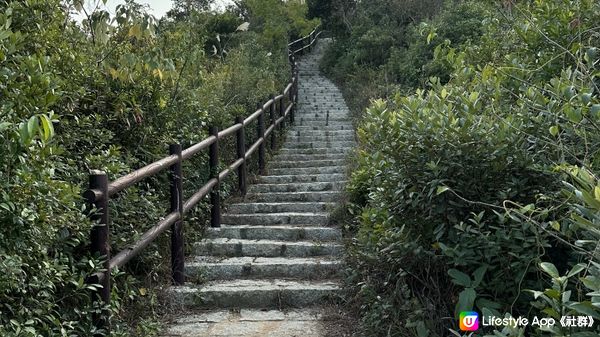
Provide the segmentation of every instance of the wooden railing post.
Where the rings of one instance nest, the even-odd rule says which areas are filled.
[[[270,147],[272,151],[276,148],[276,144],[277,138],[275,122],[276,122],[275,111],[275,106],[274,95],[270,95],[270,99],[272,103],[269,108],[270,123],[273,127],[271,134],[271,142]]]
[[[292,85],[289,91],[288,96],[289,94],[288,101],[291,105],[292,103],[292,109],[291,107],[290,114],[289,118],[290,120],[290,124],[293,124],[294,122],[294,111],[296,107],[294,104],[294,100],[295,84],[295,75],[293,72],[292,77]]]
[[[217,137],[214,143],[210,145],[209,152],[209,165],[211,176],[211,178],[217,178],[217,184],[213,188],[210,194],[211,206],[211,227],[216,228],[220,227],[220,221],[221,217],[220,210],[220,191],[219,172],[218,168],[219,164],[219,150],[218,131],[217,127],[211,126],[209,130],[211,136]]]
[[[281,97],[279,100],[279,118],[283,117],[285,112],[285,106],[284,102],[285,100],[285,96],[281,96]],[[281,124],[281,132],[284,133],[286,128],[286,122],[285,118],[283,118]]]
[[[179,220],[171,226],[171,254],[172,278],[174,285],[183,285],[185,281],[184,270],[184,252],[183,229],[183,201],[182,178],[182,146],[179,144],[170,144],[169,149],[169,154],[178,156],[178,161],[170,167],[169,177],[170,183],[170,212],[179,212]]]
[[[237,132],[237,155],[238,159],[244,159],[238,169],[238,185],[241,195],[246,195],[247,191],[246,183],[247,181],[246,175],[247,171],[245,157],[246,150],[245,139],[245,133],[244,118],[240,116],[236,118],[236,124],[241,124],[242,126]]]
[[[297,68],[293,79],[294,84],[293,87],[293,101],[294,105],[291,119],[293,124],[295,121],[295,113],[297,112],[298,106],[299,83],[299,74]]]
[[[99,284],[102,288],[98,290],[96,295],[100,301],[107,306],[110,302],[111,287],[110,278],[111,274],[110,267],[110,241],[109,214],[108,177],[106,173],[102,171],[91,171],[89,178],[89,192],[92,192],[87,196],[90,207],[96,209],[90,215],[93,225],[90,236],[91,244],[90,248],[92,255],[97,255],[103,258],[103,270],[101,279],[95,276],[91,278],[90,282]],[[109,312],[103,312],[94,318],[96,327],[110,331]]]
[[[259,106],[261,110],[261,111],[258,117],[258,138],[262,138],[263,140],[261,144],[260,143],[258,151],[259,157],[259,173],[262,175],[266,174],[265,173],[265,141],[266,143],[265,134],[264,111],[260,105]]]

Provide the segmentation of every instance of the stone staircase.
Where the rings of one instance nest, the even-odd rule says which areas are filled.
[[[339,200],[346,178],[346,155],[355,146],[354,133],[348,110],[341,94],[334,84],[319,74],[318,63],[328,40],[321,40],[314,52],[300,60],[299,104],[295,123],[291,128],[281,149],[268,164],[268,175],[258,177],[258,182],[250,187],[243,203],[231,204],[222,216],[222,228],[209,229],[205,239],[194,244],[195,257],[186,263],[187,279],[191,282],[185,286],[173,288],[171,294],[173,302],[194,313],[174,319],[164,336],[198,337],[203,336],[297,336],[310,337],[325,336],[320,306],[340,292],[339,275],[343,250],[341,229],[330,226],[330,213]]]

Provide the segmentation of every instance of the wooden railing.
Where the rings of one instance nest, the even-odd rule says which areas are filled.
[[[315,28],[308,36],[301,38],[289,43],[288,47],[290,58],[294,57],[296,55],[303,55],[307,51],[311,51],[315,43],[318,39],[322,32],[319,27]]]
[[[83,194],[91,210],[90,217],[95,224],[91,232],[91,252],[104,258],[103,271],[91,276],[88,282],[100,285],[97,295],[105,304],[109,304],[111,289],[111,270],[121,267],[139,254],[160,235],[171,228],[171,250],[172,280],[174,285],[182,285],[185,280],[184,268],[183,223],[185,215],[210,194],[211,212],[211,227],[220,227],[220,197],[219,192],[220,182],[237,170],[238,188],[242,195],[246,194],[247,180],[247,164],[253,154],[258,152],[258,166],[260,172],[264,174],[267,137],[272,136],[271,144],[274,144],[276,130],[285,128],[287,118],[292,124],[298,100],[298,82],[299,78],[296,60],[296,54],[303,54],[306,49],[312,49],[320,33],[319,26],[311,34],[288,45],[289,57],[292,67],[292,79],[280,94],[273,97],[246,118],[238,117],[234,125],[220,131],[215,127],[209,127],[210,136],[200,142],[185,149],[179,144],[170,144],[169,149],[170,155],[110,182],[107,173],[100,171],[92,171],[89,177],[89,189]],[[168,169],[170,185],[170,212],[127,248],[111,257],[109,206],[109,200],[118,193],[144,179],[157,175]],[[182,163],[207,149],[209,154],[210,179],[187,200],[183,200]],[[219,172],[219,141],[231,136],[236,136],[236,160],[225,169]],[[258,121],[257,134],[258,139],[247,149],[246,144],[246,127],[254,121]],[[108,327],[108,315],[101,315],[97,320],[99,326]],[[265,116],[267,112],[270,125],[265,127]]]

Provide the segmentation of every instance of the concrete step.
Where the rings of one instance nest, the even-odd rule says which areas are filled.
[[[308,155],[313,155],[336,154],[342,154],[347,155],[354,150],[354,147],[350,148],[351,147],[340,148],[322,147],[320,148],[282,148],[279,150],[279,154],[284,155],[289,155],[287,154],[295,155],[299,154]]]
[[[334,121],[337,124],[352,124],[352,119],[349,113],[334,113],[329,110],[325,109],[320,109],[314,106],[310,107],[308,106],[300,110],[299,108],[297,116],[295,114],[295,125],[303,125],[299,122],[305,123],[312,122],[317,123],[328,121],[334,125]],[[329,120],[327,117],[329,114]]]
[[[301,149],[324,148],[336,148],[347,149],[354,148],[357,144],[353,141],[333,141],[329,142],[316,141],[312,142],[285,142],[282,149]]]
[[[300,76],[305,78],[305,81],[300,82],[299,90],[304,90],[309,96],[313,94],[317,95],[322,94],[332,94],[341,95],[341,91],[339,91],[336,85],[325,77],[320,75],[316,76],[314,75],[315,71],[307,68],[305,73],[301,73]]]
[[[329,160],[314,160],[296,161],[292,161],[274,160],[270,162],[269,167],[272,168],[296,168],[317,167],[340,166],[345,164],[345,159],[337,159],[333,160],[327,159]]]
[[[304,110],[298,110],[298,113],[295,117],[296,125],[303,125],[298,122],[314,122],[316,123],[328,121],[331,122],[337,122],[341,123],[352,124],[352,120],[351,116],[347,113],[334,113],[330,111],[317,109],[313,107],[305,107]],[[329,120],[327,117],[329,114]]]
[[[295,116],[295,121],[305,120],[305,121],[313,119],[318,120],[325,120],[329,116],[329,121],[341,121],[352,122],[353,119],[351,114],[349,111],[339,110],[332,108],[321,108],[317,107],[318,103],[313,103],[316,105],[306,105],[302,107],[299,107]]]
[[[318,103],[324,103],[324,107],[325,106],[333,105],[335,109],[349,109],[345,105],[343,99],[339,96],[334,96],[324,93],[316,92],[318,93],[304,94],[305,98],[298,103],[301,105],[311,104]],[[299,89],[298,92],[302,92]]]
[[[345,104],[344,106],[343,98],[337,97],[332,97],[328,95],[317,94],[315,95],[308,95],[302,100],[298,104],[298,108],[309,106],[315,106],[320,109],[331,110],[345,111],[349,111],[349,109]]]
[[[304,99],[308,98],[312,96],[321,96],[337,98],[343,98],[343,95],[339,89],[331,82],[327,82],[326,78],[322,77],[324,81],[320,81],[322,85],[326,86],[329,89],[321,93],[319,89],[313,87],[309,87],[301,85],[298,87],[299,93],[304,93]]]
[[[303,175],[283,175],[263,176],[259,176],[258,179],[259,183],[274,184],[290,183],[299,182],[336,182],[348,180],[346,174],[342,173],[334,173],[332,174],[325,174]]]
[[[296,201],[303,201],[310,202],[308,201],[331,202],[339,202],[342,198],[342,192],[336,191],[324,191],[322,192],[293,192],[271,193],[250,193],[246,195],[246,200],[258,202],[273,202]]]
[[[309,192],[332,191],[341,191],[345,185],[345,180],[340,182],[323,182],[301,183],[268,184],[257,184],[251,185],[248,189],[248,193],[257,193],[298,192]]]
[[[295,119],[295,128],[298,127],[305,126],[321,128],[328,127],[337,127],[345,130],[354,128],[352,122],[348,121],[330,121],[326,122],[325,120],[306,120],[304,121],[300,119]]]
[[[301,92],[306,94],[301,101],[301,103],[309,101],[313,101],[315,98],[320,99],[325,99],[329,102],[336,102],[341,104],[339,105],[345,105],[344,99],[342,94],[338,90],[334,91],[330,90],[331,91],[320,93],[322,92],[310,92],[306,90],[302,89],[301,91],[299,87],[299,93]]]
[[[267,170],[270,175],[296,175],[329,174],[341,174],[346,173],[348,167],[344,166],[324,166],[322,167],[310,167],[288,168],[273,168]]]
[[[312,103],[316,101],[320,102],[329,103],[336,103],[338,108],[343,108],[347,109],[346,105],[345,105],[343,97],[341,93],[323,93],[317,92],[309,93],[304,90],[301,90],[307,94],[303,98],[303,99],[299,101],[299,104],[308,104]]]
[[[337,123],[338,122],[347,124],[351,124],[351,119],[347,116],[335,116],[329,115],[329,118],[327,118],[327,114],[323,112],[323,116],[317,116],[319,117],[311,116],[298,116],[300,115],[295,116],[295,122],[300,125],[305,122],[324,122],[328,120],[331,124],[335,122]]]
[[[335,203],[317,202],[285,202],[263,203],[255,203],[248,202],[244,203],[240,203],[232,204],[227,207],[227,214],[246,214],[269,213],[301,212],[308,212],[312,213],[323,212],[333,209]]]
[[[220,238],[251,240],[262,240],[260,239],[283,241],[300,241],[304,240],[311,241],[337,241],[342,239],[342,233],[339,228],[327,227],[318,227],[296,226],[285,225],[277,226],[254,226],[244,225],[240,226],[230,225],[223,225],[219,228],[209,228],[206,232],[206,237],[211,239]]]
[[[311,125],[302,125],[298,124],[294,125],[292,131],[296,131],[313,130],[332,131],[341,130],[354,130],[353,126],[352,125],[344,124],[337,124],[335,125],[331,124],[327,125],[323,124]]]
[[[343,245],[335,243],[329,242],[297,241],[293,242],[272,240],[249,240],[237,239],[217,238],[215,239],[203,239],[202,241],[194,243],[194,251],[196,255],[201,255],[236,257],[248,256],[253,257],[305,257],[328,256],[342,256]]]
[[[346,135],[299,135],[301,136],[295,135],[288,135],[286,138],[286,142],[312,142],[316,141],[323,142],[346,141],[351,141],[355,142],[356,137],[352,134],[348,134]]]
[[[321,337],[325,335],[324,321],[328,317],[322,314],[320,310],[309,308],[308,309],[264,310],[249,309],[233,310],[214,310],[202,312],[181,317],[171,322],[162,337],[240,337],[244,336],[259,337]]]
[[[198,280],[202,281],[215,280],[250,279],[270,279],[274,278],[307,280],[328,279],[339,276],[341,271],[342,261],[322,258],[291,258],[271,257],[267,258],[261,257],[240,257],[220,258],[209,256],[199,256],[186,263],[186,275],[192,280]]]
[[[356,131],[352,130],[333,130],[329,131],[325,130],[307,130],[302,132],[298,130],[291,130],[287,132],[288,136],[320,136],[324,135],[331,136],[336,136],[340,135],[343,136],[350,135],[354,135]]]
[[[316,160],[343,160],[348,158],[348,155],[344,153],[332,153],[328,154],[278,154],[273,157],[272,161],[294,161],[298,162]]]
[[[235,214],[227,213],[222,215],[221,219],[223,224],[238,225],[280,225],[284,224],[297,225],[327,225],[329,222],[329,213],[292,212],[281,212],[279,213],[249,214]]]
[[[324,303],[329,299],[340,294],[341,290],[339,282],[330,280],[316,281],[297,281],[275,279],[271,280],[249,280],[213,281],[201,286],[190,285],[170,288],[169,297],[172,301],[174,306],[182,306],[186,308],[272,308],[297,307],[306,307]]]

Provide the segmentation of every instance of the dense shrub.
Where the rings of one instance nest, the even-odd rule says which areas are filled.
[[[372,336],[446,336],[452,331],[459,336],[456,319],[460,311],[475,310],[485,315],[554,317],[558,321],[563,315],[600,317],[597,293],[600,257],[597,242],[600,190],[598,183],[600,101],[597,88],[598,41],[594,23],[600,18],[600,5],[593,1],[551,1],[520,2],[507,9],[497,8],[495,12],[465,1],[464,17],[449,7],[423,29],[421,46],[412,47],[414,52],[437,42],[429,62],[420,69],[436,64],[444,65],[439,78],[418,79],[426,87],[406,96],[403,90],[371,103],[359,126],[360,147],[357,156],[357,166],[349,185],[349,212],[356,217],[346,226],[354,236],[351,246],[349,279],[362,315],[362,327]],[[474,336],[590,336],[599,334],[598,326],[577,329],[560,327],[560,322],[553,328],[530,326],[526,328],[503,327],[478,329]],[[391,53],[400,76],[412,68],[411,46]],[[358,76],[378,77],[358,69],[365,74],[348,76],[342,83]],[[449,26],[448,35],[441,40],[443,26]],[[379,82],[366,87],[380,86],[387,78],[379,77]],[[344,86],[345,92],[356,92],[353,86]],[[477,22],[487,22],[474,33]]]
[[[329,47],[320,67],[330,76],[345,87],[346,95],[352,110],[357,114],[366,108],[370,99],[389,96],[399,89],[408,93],[426,84],[430,76],[436,76],[444,83],[448,81],[452,68],[450,63],[440,58],[434,58],[435,51],[440,47],[449,45],[458,46],[479,38],[490,11],[490,6],[487,2],[430,0],[425,2],[419,1],[379,1],[357,3],[353,16],[348,20],[352,23],[351,29],[339,31],[330,49]]]
[[[114,16],[104,11],[87,12],[82,23],[73,22],[69,15],[83,6],[83,1],[37,0],[13,1],[3,0],[0,4],[0,267],[0,336],[89,336],[93,334],[92,314],[100,309],[92,300],[86,278],[100,266],[98,258],[88,255],[88,236],[92,225],[85,216],[81,192],[86,186],[88,169],[104,169],[111,179],[165,156],[169,143],[179,142],[186,146],[205,138],[207,125],[229,126],[236,116],[249,114],[261,100],[280,90],[289,79],[290,69],[284,48],[291,34],[300,34],[313,28],[317,21],[308,21],[303,16],[307,9],[297,1],[269,3],[268,8],[258,2],[242,1],[254,10],[245,18],[235,11],[220,14],[196,11],[196,7],[174,12],[159,22],[144,12],[144,7],[131,0],[118,7]],[[146,287],[167,285],[168,265],[161,256],[166,250],[167,238],[161,238],[121,271],[115,271],[115,285],[111,310],[114,316],[113,335],[151,335],[157,329],[151,318],[137,318],[155,312],[156,294]],[[168,190],[165,175],[141,182],[111,202],[112,250],[119,251],[164,216]],[[185,166],[186,195],[205,182],[208,172],[205,158],[200,157]],[[190,240],[201,232],[206,217],[201,204],[186,224],[186,233]],[[277,14],[269,20],[278,20],[277,34],[259,25],[256,16],[271,11]],[[223,182],[224,198],[233,191],[229,182]],[[240,25],[247,20],[251,21],[250,27]],[[125,315],[127,305],[134,314]]]
[[[445,9],[429,22],[410,25],[407,30],[404,48],[393,50],[386,64],[387,71],[394,82],[406,88],[424,87],[431,76],[439,78],[442,83],[446,83],[452,70],[451,64],[443,60],[433,58],[436,48],[445,45],[460,46],[470,41],[477,41],[483,33],[483,29],[489,16],[490,6],[482,2],[474,2],[468,1],[448,4]]]

